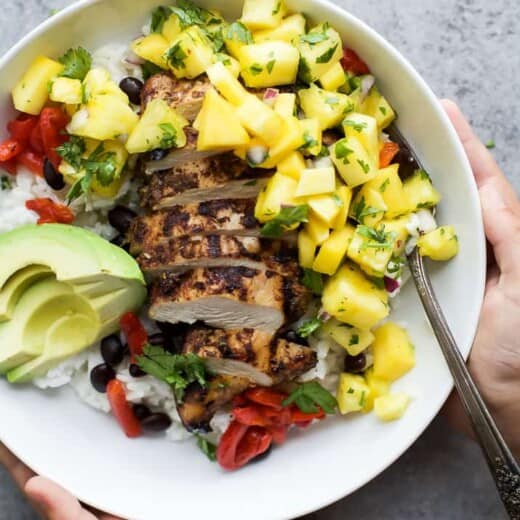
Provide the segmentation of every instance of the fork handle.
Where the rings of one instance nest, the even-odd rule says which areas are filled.
[[[412,275],[427,316],[444,355],[454,380],[456,388],[464,408],[472,423],[474,431],[486,458],[488,465],[493,476],[502,501],[509,515],[512,520],[520,520],[520,468],[498,429],[489,411],[468,370],[435,295],[428,275],[425,270],[423,261],[416,247],[408,258]]]

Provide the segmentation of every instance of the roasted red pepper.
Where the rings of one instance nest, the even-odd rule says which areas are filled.
[[[33,116],[22,114],[15,119],[9,122],[7,126],[7,130],[12,138],[26,144],[29,142],[31,135],[34,129],[38,124],[39,120],[37,116]]]
[[[31,150],[25,150],[17,156],[17,163],[25,167],[34,174],[38,176],[43,177],[44,160],[43,156]]]
[[[126,398],[126,392],[123,383],[116,379],[112,379],[107,386],[107,395],[111,408],[113,414],[128,438],[133,438],[139,437],[142,433],[141,426]]]
[[[16,158],[5,162],[0,162],[0,170],[3,170],[12,175],[16,175],[17,171],[17,163]]]
[[[11,160],[18,156],[23,150],[23,144],[19,141],[12,138],[8,138],[0,144],[0,162],[6,162]]]
[[[370,70],[366,63],[358,56],[356,52],[348,48],[344,48],[343,55],[341,62],[344,70],[357,75],[362,75],[369,74]]]
[[[399,152],[400,148],[398,144],[387,140],[384,144],[380,152],[380,168],[384,168],[390,165],[397,154]]]
[[[132,312],[128,312],[121,317],[120,322],[121,329],[127,341],[133,362],[135,361],[135,357],[143,354],[143,349],[148,340],[147,332],[138,317]]]
[[[39,127],[40,126],[44,152],[45,155],[57,170],[61,162],[61,158],[55,149],[68,140],[65,129],[71,119],[61,110],[57,108],[44,108],[40,115]]]
[[[276,409],[281,410],[283,407],[282,403],[284,399],[288,396],[270,388],[254,388],[246,391],[245,396],[249,401]]]
[[[74,219],[74,215],[70,209],[66,206],[55,202],[48,198],[41,198],[39,199],[34,199],[26,201],[26,208],[35,212],[39,215],[38,224],[53,223],[57,223],[68,224],[72,223]]]

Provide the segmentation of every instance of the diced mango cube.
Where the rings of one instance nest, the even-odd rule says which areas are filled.
[[[83,97],[82,84],[80,80],[70,78],[60,77],[53,80],[50,84],[50,92],[49,97],[52,101],[72,105],[78,105],[82,103]]]
[[[367,182],[376,176],[378,172],[376,165],[359,138],[351,136],[340,140],[329,147],[330,156],[336,167],[339,173],[348,186],[355,187]]]
[[[343,85],[344,85],[347,79],[343,66],[339,62],[334,65],[326,72],[320,77],[320,81],[321,85],[325,90],[330,91],[336,91]]]
[[[301,172],[300,178],[296,192],[296,196],[299,197],[317,195],[325,193],[331,193],[335,191],[335,171],[333,167],[327,168],[314,168],[306,169]]]
[[[83,81],[83,103],[88,103],[90,99],[96,96],[103,95],[116,97],[125,104],[129,104],[129,100],[127,96],[112,79],[109,71],[100,67],[94,67],[88,72]]]
[[[132,51],[141,58],[154,64],[163,69],[168,70],[168,64],[164,56],[169,47],[169,42],[163,35],[156,33],[136,39],[131,45]]]
[[[263,223],[271,220],[279,214],[283,204],[291,204],[294,199],[294,194],[298,183],[290,177],[276,172],[269,181],[261,198],[258,199],[255,209],[255,218]]]
[[[374,402],[374,412],[379,419],[385,422],[390,422],[402,418],[410,403],[410,398],[407,394],[401,393],[397,393],[395,394],[389,394],[376,398]]]
[[[384,213],[388,210],[382,195],[379,191],[368,188],[367,189],[363,186],[356,196],[351,206],[350,217],[362,224],[374,227],[383,219]]]
[[[311,212],[315,215],[331,228],[343,204],[340,198],[335,193],[333,194],[317,195],[309,197],[307,200],[307,204],[309,205]]]
[[[415,366],[415,351],[408,334],[405,329],[392,322],[387,322],[374,331],[375,338],[372,346],[374,361],[373,370],[373,375],[378,378],[391,382],[400,378]]]
[[[336,189],[336,194],[342,203],[340,210],[332,226],[334,230],[340,230],[344,228],[347,224],[347,219],[349,212],[353,194],[352,189],[346,186],[342,185]]]
[[[270,147],[268,155],[265,161],[260,166],[264,168],[272,168],[275,166],[287,156],[301,147],[303,143],[303,137],[301,133],[301,128],[299,122],[295,117],[292,116],[287,118],[282,119],[282,131],[277,143],[276,143]]]
[[[372,117],[363,114],[352,112],[346,116],[342,124],[344,132],[347,137],[353,137],[358,138],[365,148],[371,158],[373,163],[378,166],[379,162],[380,147],[379,146],[379,131],[376,119]]]
[[[276,113],[285,118],[289,118],[295,116],[296,104],[296,94],[292,93],[280,93],[275,99],[274,107],[273,108]]]
[[[265,41],[271,40],[284,41],[288,43],[292,43],[294,39],[305,33],[306,20],[304,16],[300,14],[295,14],[283,19],[277,28],[263,30],[254,32],[254,41],[258,43]]]
[[[235,21],[223,30],[223,38],[226,49],[229,54],[238,60],[240,50],[244,45],[248,45],[254,43],[253,37],[250,30],[245,25],[239,21]]]
[[[297,181],[300,179],[301,171],[306,169],[306,163],[304,158],[302,154],[298,151],[294,151],[288,155],[282,160],[277,164],[277,168],[278,172],[291,177]]]
[[[241,69],[239,61],[227,54],[219,53],[214,56],[218,62],[221,62],[232,75],[233,77],[237,78],[239,77]]]
[[[333,231],[328,238],[322,245],[312,267],[314,271],[325,274],[332,275],[336,272],[344,260],[350,241],[352,238],[352,230],[350,227],[346,227],[339,231]]]
[[[392,123],[396,116],[394,111],[384,96],[382,96],[377,87],[373,87],[361,105],[361,111],[365,114],[374,117],[377,121],[379,129],[384,129]]]
[[[208,68],[206,72],[211,82],[226,100],[235,105],[239,105],[246,100],[248,93],[242,85],[225,66],[222,62],[217,62]]]
[[[367,407],[368,411],[372,410],[374,406],[374,402],[376,398],[390,394],[390,383],[382,379],[375,377],[373,373],[373,369],[371,366],[364,374],[365,379],[370,389],[370,398],[367,402]]]
[[[318,218],[311,214],[308,221],[305,225],[305,230],[309,235],[316,245],[321,245],[327,240],[330,235],[330,231],[329,227],[325,224]]]
[[[418,240],[417,245],[421,256],[426,256],[436,261],[448,261],[457,255],[459,250],[458,238],[456,234],[455,229],[451,226],[443,226],[422,236]]]
[[[285,4],[283,0],[244,0],[243,9],[241,18],[241,22],[248,27],[251,31],[266,29],[272,29],[278,27],[287,11]]]
[[[423,170],[417,170],[413,175],[405,180],[403,184],[403,189],[409,204],[409,211],[415,211],[419,209],[435,207],[440,202],[441,198],[440,194],[434,187],[428,173]]]
[[[339,271],[328,280],[323,291],[322,302],[325,311],[340,321],[354,326],[364,330],[370,329],[389,314],[388,299],[387,291],[380,289],[364,276],[362,272],[352,264],[348,263],[342,267]]]
[[[298,235],[298,243],[299,265],[304,268],[312,268],[314,261],[317,245],[314,241],[306,231],[300,231]]]
[[[331,319],[322,325],[322,331],[345,349],[350,356],[356,356],[365,351],[370,346],[374,339],[372,332],[368,330],[362,330],[338,321],[339,320]]]
[[[385,227],[385,231],[394,233],[396,238],[395,237],[394,250],[394,256],[401,256],[405,249],[406,243],[410,235],[408,228],[408,226],[410,219],[410,215],[405,215],[398,218],[389,220],[381,220],[380,225]]]
[[[162,34],[168,43],[172,43],[179,35],[183,29],[181,23],[176,13],[172,13],[164,23],[162,29]]]
[[[337,391],[337,396],[338,407],[341,414],[345,415],[349,413],[363,411],[366,405],[366,402],[370,395],[370,389],[361,375],[357,375],[346,373],[340,375]]]
[[[322,149],[322,133],[319,120],[315,118],[308,119],[298,120],[302,129],[304,143],[301,149],[303,153],[315,156],[319,155]]]

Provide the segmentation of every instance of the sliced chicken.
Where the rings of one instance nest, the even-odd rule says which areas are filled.
[[[254,328],[273,333],[286,321],[295,321],[304,313],[311,296],[297,278],[281,276],[273,271],[253,269],[242,267],[227,267],[229,268],[195,269],[179,276],[164,272],[152,286],[150,314],[151,318],[158,321],[174,323],[180,322],[193,323],[199,320],[215,327],[227,329]]]
[[[166,242],[171,239],[192,235],[223,234],[232,234],[238,236],[258,236],[259,227],[254,215],[256,199],[223,199],[172,207],[173,208],[137,218],[132,223],[129,235],[132,254],[137,254],[143,250],[160,242]]]
[[[145,248],[137,259],[141,269],[150,277],[155,277],[164,272],[182,273],[193,268],[206,267],[244,267],[261,270],[271,270],[284,276],[298,277],[299,270],[294,251],[287,249],[276,242],[263,243],[260,239],[253,237],[243,237],[223,235],[195,236],[183,237]]]
[[[152,99],[162,99],[189,121],[193,122],[200,111],[205,94],[211,88],[211,84],[209,80],[205,75],[193,80],[183,79],[178,79],[167,73],[159,73],[151,77],[146,81],[141,93],[143,110]]]
[[[264,170],[255,170],[248,167],[246,163],[231,153],[226,153],[217,156],[183,164],[172,169],[154,174],[142,193],[142,204],[156,210],[176,206],[213,200],[230,199],[244,199],[255,198],[267,182],[268,173]],[[260,175],[266,175],[262,178],[256,178]]]
[[[212,373],[247,378],[261,386],[270,386],[279,382],[293,380],[315,366],[317,362],[316,352],[309,347],[289,342],[284,339],[274,339],[270,333],[248,328],[237,330],[226,330],[203,327],[195,327],[186,336],[183,353],[192,353],[205,360],[206,365]]]

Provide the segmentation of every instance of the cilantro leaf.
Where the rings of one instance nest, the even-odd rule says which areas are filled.
[[[276,61],[277,60],[273,59],[266,64],[266,68],[269,74],[271,74],[273,69],[276,62]]]
[[[69,140],[60,146],[56,148],[56,151],[61,158],[71,165],[74,169],[78,171],[81,169],[82,157],[86,150],[86,145],[84,139],[76,136],[71,136]]]
[[[177,402],[181,404],[185,390],[191,383],[197,383],[204,388],[207,386],[207,378],[208,372],[202,359],[194,354],[179,355],[170,353],[162,348],[150,345],[146,345],[143,350],[143,355],[137,357],[137,365],[145,372],[169,384],[174,392]]]
[[[200,435],[196,435],[197,445],[202,452],[207,456],[209,460],[213,462],[217,460],[217,456],[216,454],[217,450],[217,446],[206,439]]]
[[[278,238],[292,226],[308,220],[308,214],[309,208],[307,204],[282,208],[279,214],[272,220],[266,223],[262,228],[260,233],[262,237],[269,238]]]
[[[317,140],[312,137],[308,130],[306,130],[303,135],[304,144],[300,147],[300,150],[307,150],[316,146],[319,144]]]
[[[360,223],[364,223],[365,218],[371,216],[376,215],[383,212],[383,210],[367,205],[364,197],[362,196],[359,201],[358,201],[353,205],[352,212],[353,217]]]
[[[161,140],[159,144],[159,148],[164,149],[170,149],[176,147],[176,142],[177,134],[176,130],[171,123],[163,123],[158,125],[163,133]]]
[[[4,176],[1,176],[0,179],[0,191],[5,191],[11,189],[11,182],[8,177]]]
[[[103,144],[101,142],[91,155],[87,159],[83,161],[83,167],[87,173],[90,173],[93,177],[95,176],[98,182],[103,186],[108,186],[114,181],[117,171],[117,161],[115,152],[105,152]]]
[[[164,24],[167,20],[171,14],[171,10],[167,7],[163,6],[160,6],[152,11],[150,29],[152,33],[161,33],[163,28]]]
[[[327,63],[331,60],[339,45],[340,44],[336,44],[336,45],[330,48],[325,52],[323,54],[316,58],[316,63],[320,64]]]
[[[167,51],[166,56],[167,61],[175,68],[178,69],[185,68],[185,60],[188,56],[181,46],[181,42],[178,42],[174,45]]]
[[[301,338],[306,338],[312,334],[321,327],[322,321],[317,317],[307,320],[298,328],[297,332],[298,336],[303,337]]]
[[[320,43],[329,39],[327,32],[329,28],[329,25],[326,21],[323,26],[321,31],[314,30],[305,35],[300,36],[300,42],[307,43],[311,46]]]
[[[238,41],[247,45],[254,43],[253,37],[251,32],[245,25],[240,22],[234,22],[228,26],[224,34],[224,38],[227,40],[231,40]]]
[[[363,122],[361,123],[357,123],[352,120],[346,119],[342,122],[343,126],[347,126],[353,128],[356,132],[360,133],[365,129],[367,128],[367,123]]]
[[[396,235],[394,232],[385,232],[385,226],[383,225],[379,230],[363,225],[359,225],[355,232],[368,240],[363,244],[363,248],[384,249],[389,249],[393,248]]]
[[[92,62],[92,58],[89,52],[80,46],[76,49],[69,49],[58,61],[65,66],[60,74],[61,77],[65,77],[73,79],[83,80],[91,68]]]
[[[177,7],[170,7],[171,11],[179,18],[180,25],[183,30],[193,25],[204,26],[204,25],[214,23],[216,19],[210,11],[199,7],[189,0],[177,0]]]
[[[263,68],[260,64],[256,63],[255,63],[249,67],[249,70],[251,74],[255,76],[261,74],[263,70]]]
[[[347,141],[344,139],[336,142],[334,150],[337,159],[342,159],[344,164],[350,164],[348,157],[355,152],[347,146]]]
[[[317,413],[320,408],[327,414],[334,414],[337,406],[337,402],[333,395],[324,388],[318,383],[314,381],[299,385],[281,404],[286,407],[294,403],[303,413]]]
[[[315,295],[321,295],[323,292],[323,279],[322,275],[309,268],[304,268],[304,274],[302,278],[302,282],[304,286],[311,290]]]
[[[163,69],[151,62],[147,61],[145,61],[141,66],[144,81],[148,80],[150,77],[161,72],[162,72]]]

